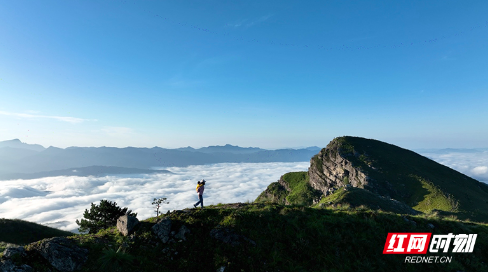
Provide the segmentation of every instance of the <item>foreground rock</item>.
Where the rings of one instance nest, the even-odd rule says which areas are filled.
[[[185,225],[182,225],[179,230],[177,234],[174,237],[177,239],[184,241],[186,241],[186,239],[185,235],[191,232],[190,231]]]
[[[210,231],[210,236],[215,239],[222,241],[224,243],[234,246],[240,245],[242,242],[246,242],[252,245],[256,245],[256,243],[252,240],[242,235],[238,234],[234,231],[228,228],[226,228],[218,226]]]
[[[117,221],[117,230],[125,236],[127,236],[132,233],[132,232],[134,228],[139,222],[139,221],[136,217],[128,215],[126,215],[119,217],[119,219]]]
[[[36,251],[43,257],[55,268],[60,271],[72,271],[79,270],[88,259],[88,250],[78,246],[72,241],[66,238],[62,237],[56,237],[49,239],[44,240],[39,244],[34,246],[34,250]]]
[[[14,263],[11,259],[7,259],[0,262],[0,271],[5,272],[28,272],[35,271],[29,265],[23,264],[19,266],[15,264]]]
[[[22,247],[10,247],[6,249],[5,249],[3,253],[2,259],[0,262],[0,271],[5,272],[22,272],[33,271],[32,267],[28,265],[24,264],[20,265],[16,265],[12,259],[25,256],[25,249]]]
[[[172,223],[170,219],[169,218],[165,218],[163,219],[155,225],[152,228],[153,233],[160,238],[163,243],[167,243],[169,241],[171,232],[171,225]]]
[[[22,256],[25,255],[25,251],[24,247],[20,246],[18,247],[10,247],[5,249],[3,253],[3,258],[7,259],[11,259],[12,258],[16,255]]]

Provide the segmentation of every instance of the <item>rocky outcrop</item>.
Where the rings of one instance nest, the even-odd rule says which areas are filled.
[[[12,260],[16,258],[17,257],[21,258],[21,257],[25,256],[25,249],[22,247],[9,247],[4,250],[2,258],[0,261],[0,271],[5,272],[22,272],[33,271],[32,267],[26,264],[18,265]]]
[[[153,232],[164,244],[168,242],[170,238],[172,221],[168,218],[164,218],[151,228]]]
[[[25,251],[24,247],[20,246],[18,247],[10,247],[5,249],[3,253],[3,258],[10,259],[16,255],[22,256],[25,255]]]
[[[128,215],[126,215],[119,217],[119,219],[117,221],[117,230],[125,236],[127,236],[132,233],[132,232],[134,228],[139,222],[139,221],[136,217]]]
[[[34,246],[34,250],[36,251],[43,257],[56,269],[60,271],[72,271],[79,270],[88,259],[88,250],[80,247],[75,244],[72,240],[62,237],[57,237],[53,238],[47,239]]]
[[[279,204],[284,205],[289,205],[289,203],[286,198],[289,192],[282,184],[283,183],[284,183],[282,179],[284,177],[281,177],[279,182],[274,182],[269,185],[258,197],[255,201],[256,202],[270,202]]]
[[[337,139],[334,139],[329,145],[312,158],[309,169],[310,184],[314,189],[322,191],[323,195],[328,195],[332,189],[332,188],[343,187],[350,185],[354,187],[364,188],[368,186],[370,182],[370,179],[365,172],[356,167],[346,154],[350,156],[361,156],[353,149],[351,150],[343,147],[341,142]]]
[[[5,259],[0,262],[0,271],[5,272],[30,272],[35,271],[28,265],[24,264],[20,265],[16,265],[11,259]]]
[[[185,225],[182,225],[179,230],[177,234],[174,237],[179,240],[186,241],[186,238],[185,235],[191,232],[190,231]]]
[[[218,226],[210,231],[210,236],[215,239],[219,240],[224,243],[234,246],[240,245],[241,243],[246,242],[252,245],[256,245],[256,243],[252,240],[242,235],[238,234],[234,231],[231,229],[219,226]]]

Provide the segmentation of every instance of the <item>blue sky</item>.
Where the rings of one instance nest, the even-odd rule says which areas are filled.
[[[379,139],[407,148],[488,147],[488,26],[486,1],[144,1],[20,1],[0,1],[0,141],[18,138],[25,142],[59,147],[80,146],[196,147],[229,144],[270,148],[324,146],[334,137],[348,135]]]

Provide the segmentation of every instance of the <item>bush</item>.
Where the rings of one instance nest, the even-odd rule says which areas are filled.
[[[126,207],[122,208],[118,207],[116,202],[112,202],[107,200],[101,200],[100,205],[96,205],[92,202],[90,210],[91,211],[85,210],[83,217],[86,219],[76,220],[76,223],[80,226],[78,230],[82,233],[96,233],[100,230],[108,228],[116,225],[118,218],[126,214],[133,216],[138,216]]]

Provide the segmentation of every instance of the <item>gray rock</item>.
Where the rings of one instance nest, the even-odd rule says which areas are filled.
[[[14,263],[11,259],[7,259],[1,262],[0,263],[0,271],[5,272],[30,272],[35,271],[29,265],[23,264],[19,266],[15,264]]]
[[[39,252],[41,256],[45,258],[53,267],[62,272],[67,271],[73,271],[81,269],[82,265],[87,261],[88,257],[88,250],[84,248],[79,247],[72,241],[66,238],[62,237],[57,237],[43,240],[40,244],[36,246],[35,250]]]
[[[416,228],[417,224],[415,221],[411,220],[410,221],[407,217],[403,216],[404,221],[411,224],[414,228],[415,226]]]
[[[124,215],[120,217],[119,217],[117,221],[117,227],[118,231],[124,235],[124,236],[128,236],[133,230],[135,226],[139,223],[139,220],[135,217],[128,215]]]
[[[21,255],[21,256],[25,255],[25,251],[24,247],[20,246],[18,247],[10,247],[5,249],[3,253],[3,258],[8,259],[12,258],[15,255]]]
[[[152,228],[153,233],[159,237],[163,243],[167,243],[168,242],[170,238],[171,228],[171,219],[167,218],[163,218],[159,223],[155,224]]]
[[[363,188],[369,184],[369,177],[360,169],[353,166],[352,162],[344,156],[341,155],[341,152],[337,152],[338,148],[340,151],[340,144],[334,139],[326,148],[321,150],[318,154],[311,159],[308,173],[310,178],[309,181],[310,185],[315,189],[321,191],[324,195],[328,192],[333,193],[336,189],[333,187],[344,187],[346,184],[345,179],[346,177],[350,186],[355,187]]]
[[[236,233],[232,230],[227,228],[218,227],[213,229],[210,232],[210,236],[215,239],[219,240],[227,244],[234,246],[240,245],[243,241],[247,242],[253,245],[257,244],[256,243],[250,239],[242,235],[240,235]]]
[[[179,230],[177,234],[175,236],[176,239],[180,239],[181,240],[186,241],[185,235],[188,233],[190,233],[190,230],[184,225],[182,225]]]

